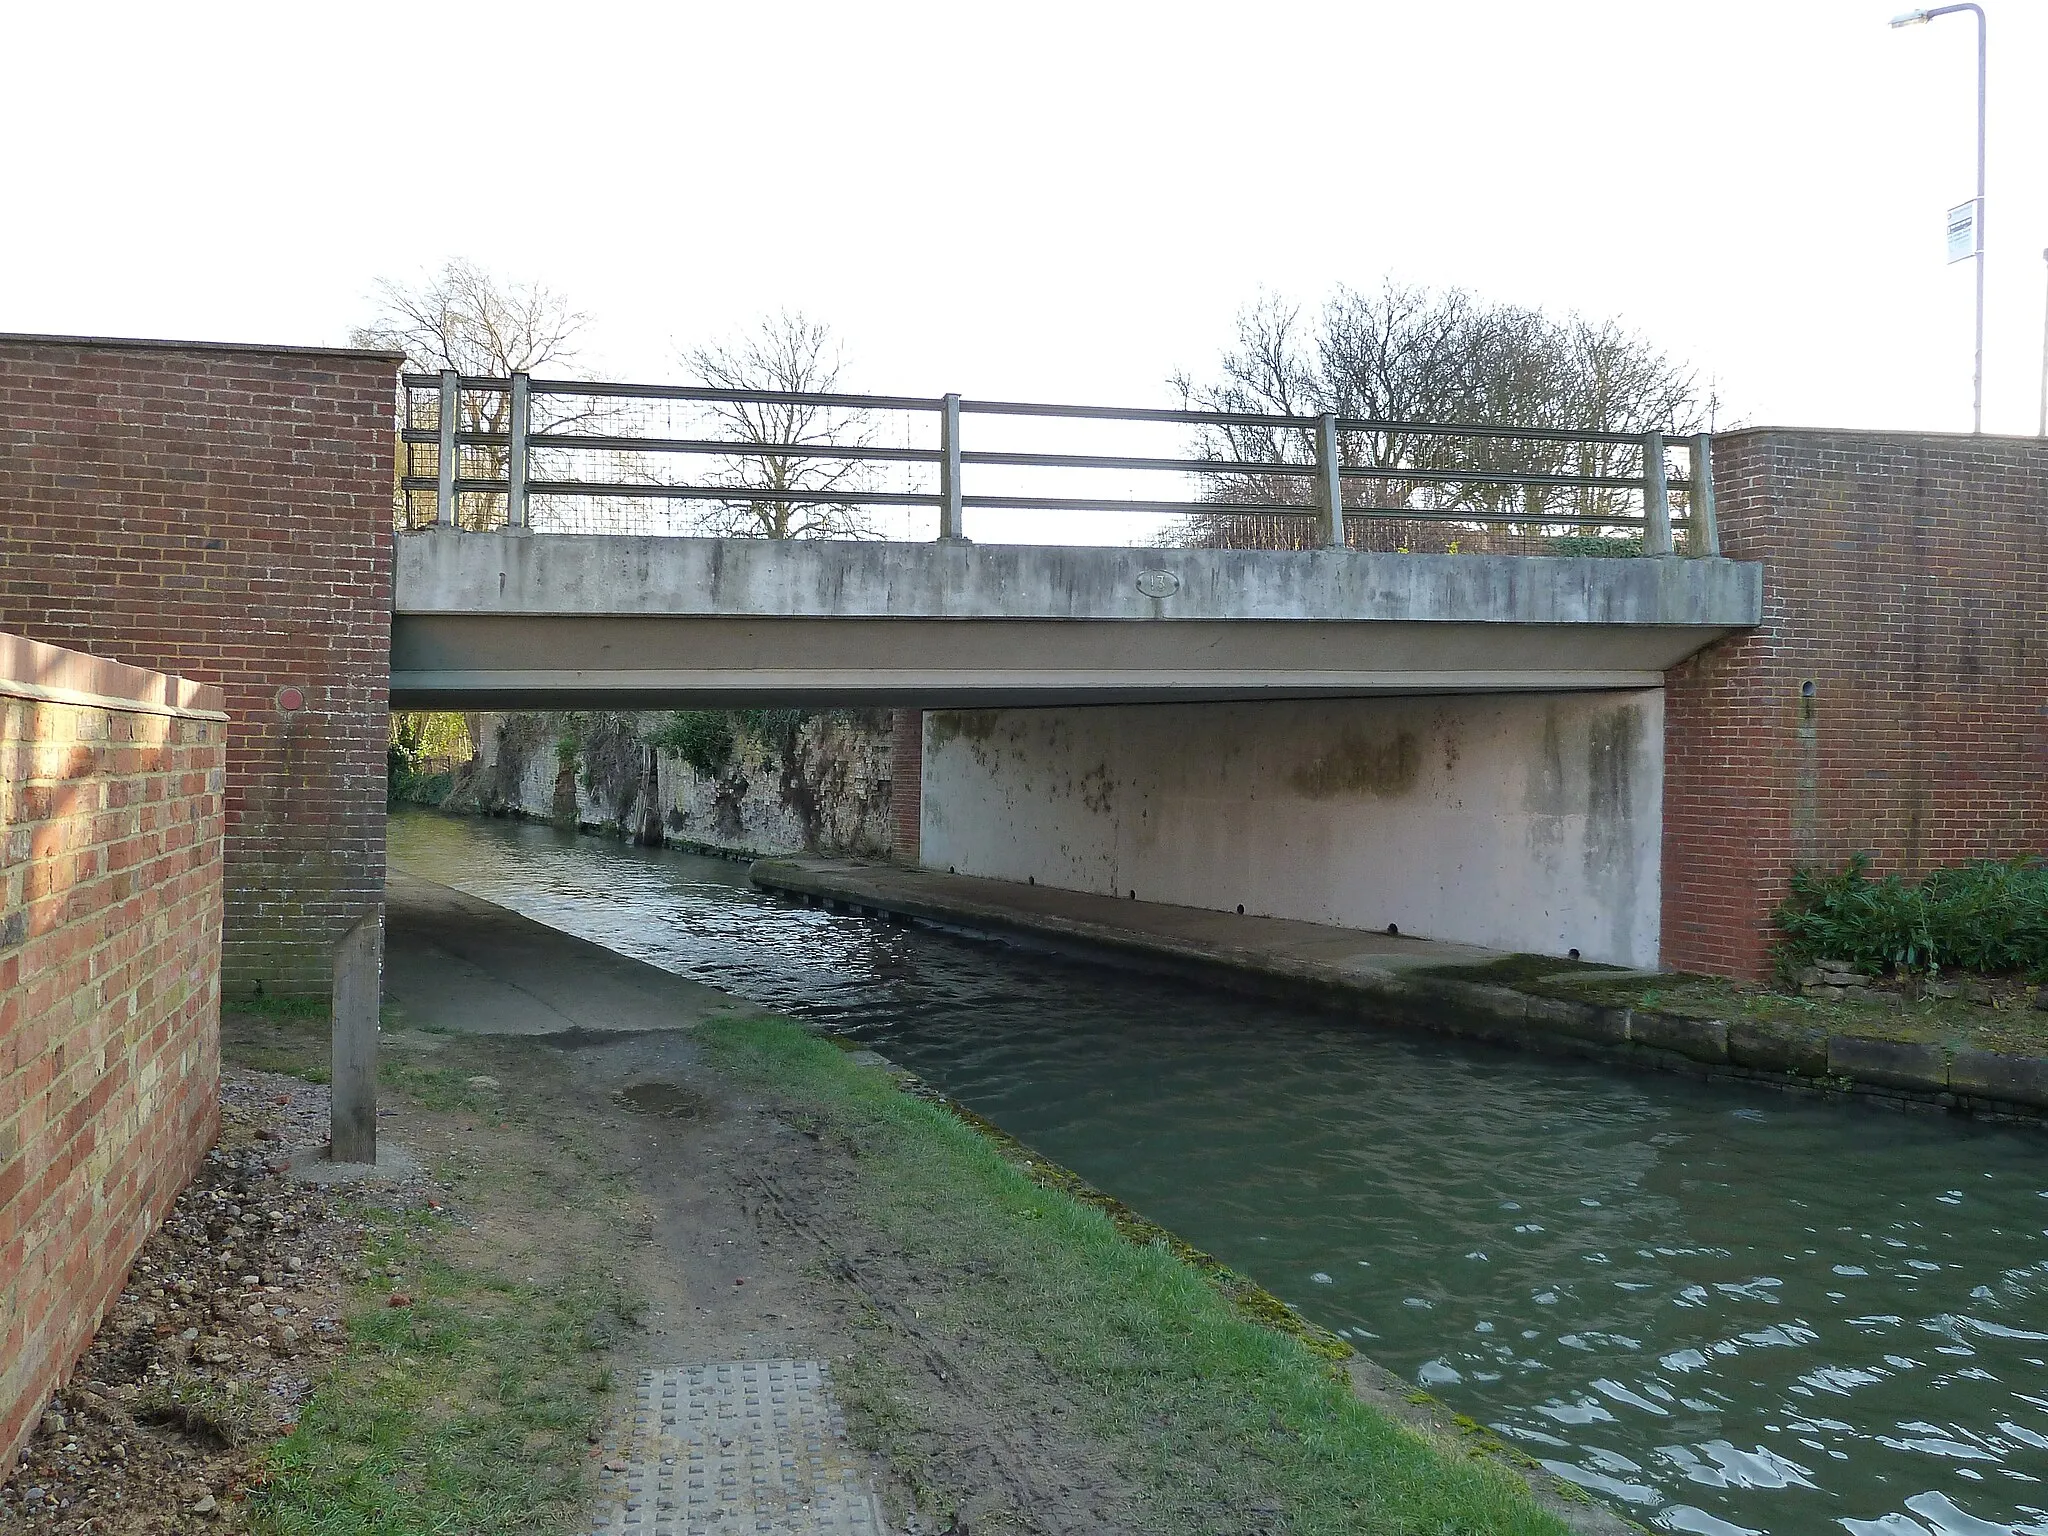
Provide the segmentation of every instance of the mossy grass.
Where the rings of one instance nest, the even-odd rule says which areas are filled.
[[[1883,1002],[1810,998],[1724,978],[1680,973],[1665,976],[1604,979],[1595,975],[1523,984],[1521,990],[1548,996],[1694,1017],[1760,1024],[1787,1031],[1945,1045],[1952,1050],[1970,1048],[2023,1056],[2048,1056],[2048,1012],[2026,1007],[1993,1008],[1958,999],[1923,998],[1911,1000],[1892,995]]]
[[[562,1530],[570,1528],[586,1499],[585,1451],[613,1383],[602,1354],[634,1311],[630,1300],[600,1273],[579,1273],[545,1285],[515,1282],[495,1273],[443,1260],[439,1218],[366,1206],[354,1213],[368,1230],[364,1261],[380,1279],[354,1288],[344,1360],[314,1392],[293,1432],[267,1453],[268,1480],[250,1500],[251,1525],[259,1532],[348,1536]],[[391,1306],[390,1291],[402,1284],[409,1305]]]
[[[1693,1017],[1759,1024],[1791,1032],[1937,1044],[2014,1054],[2048,1056],[2048,1012],[2022,1006],[1994,1008],[1956,998],[1884,996],[1870,1000],[1807,998],[1770,986],[1690,973],[1634,974],[1612,967],[1519,953],[1481,964],[1435,967],[1415,973],[1420,977],[1506,987],[1533,995]]]
[[[1431,966],[1416,973],[1432,979],[1445,979],[1508,987],[1520,987],[1554,977],[1571,977],[1575,982],[1594,980],[1621,972],[1622,968],[1593,962],[1518,952],[1485,962],[1457,965]]]
[[[720,1019],[699,1027],[698,1038],[725,1072],[783,1101],[787,1111],[851,1154],[862,1173],[857,1195],[864,1216],[928,1273],[945,1279],[919,1300],[923,1320],[940,1335],[992,1340],[1000,1349],[1041,1361],[1065,1382],[1117,1469],[1147,1491],[1160,1530],[1425,1533],[1562,1533],[1567,1529],[1506,1469],[1425,1439],[1356,1399],[1340,1366],[1298,1337],[1248,1318],[1166,1240],[1133,1241],[1095,1204],[1032,1179],[1015,1146],[992,1141],[945,1106],[901,1091],[888,1077],[784,1019]],[[883,1420],[902,1404],[857,1365],[842,1380],[857,1419]]]
[[[235,1064],[247,1069],[274,1072],[317,1083],[329,1081],[331,1040],[328,1011],[323,1003],[317,1012],[248,1011],[238,1008],[222,1015],[223,1044]],[[482,1112],[493,1108],[497,1099],[468,1085],[469,1072],[461,1068],[441,1067],[421,1062],[410,1052],[395,1049],[388,1043],[379,1056],[378,1075],[381,1086],[397,1090],[426,1109]]]

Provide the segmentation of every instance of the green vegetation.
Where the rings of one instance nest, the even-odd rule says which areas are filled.
[[[672,711],[665,721],[648,736],[649,744],[678,758],[704,778],[715,778],[723,773],[733,757],[737,740],[731,711]]]
[[[219,1381],[200,1376],[187,1374],[146,1381],[133,1407],[137,1420],[173,1426],[179,1430],[213,1440],[222,1447],[237,1446],[277,1430],[277,1405],[252,1383],[237,1380]]]
[[[1643,535],[1568,534],[1551,536],[1544,541],[1544,553],[1569,557],[1620,558],[1642,557],[1644,550]]]
[[[250,1524],[269,1536],[367,1536],[569,1530],[585,1503],[589,1444],[614,1382],[605,1357],[638,1319],[641,1305],[613,1267],[629,1214],[577,1126],[542,1127],[527,1112],[523,1095],[474,1088],[471,1075],[523,1054],[520,1046],[432,1039],[418,1031],[392,1034],[379,1062],[382,1086],[425,1111],[491,1114],[490,1152],[453,1153],[439,1171],[476,1209],[466,1221],[359,1201],[345,1211],[363,1235],[357,1263],[373,1277],[352,1287],[347,1314],[348,1350],[307,1402],[292,1433],[264,1452],[267,1478],[251,1497]],[[236,1066],[326,1080],[327,1009],[308,1006],[230,1012],[223,1017],[223,1054]],[[260,1404],[202,1386],[140,1406],[143,1415],[190,1426],[228,1443],[264,1438]]]
[[[2048,1013],[2025,1007],[1991,1008],[1959,998],[1906,998],[1896,993],[1879,994],[1868,1000],[1811,998],[1717,977],[1679,973],[1653,977],[1603,977],[1590,971],[1581,976],[1517,984],[1520,991],[1567,1000],[1757,1025],[1791,1036],[1835,1035],[1944,1045],[1952,1050],[1966,1047],[2018,1055],[2048,1055]]]
[[[1512,1473],[1430,1442],[1358,1401],[1339,1367],[1294,1337],[1249,1320],[1166,1244],[1129,1242],[1106,1213],[1034,1180],[1015,1149],[1005,1152],[942,1106],[900,1092],[889,1079],[786,1021],[759,1018],[708,1022],[698,1036],[724,1070],[759,1090],[781,1096],[799,1125],[853,1154],[864,1175],[855,1193],[865,1218],[943,1285],[920,1297],[921,1317],[941,1337],[1000,1337],[1006,1350],[1028,1352],[1060,1373],[1119,1469],[1150,1490],[1163,1529],[1210,1530],[1221,1512],[1241,1530],[1248,1509],[1272,1512],[1260,1523],[1301,1533],[1368,1530],[1389,1533],[1563,1532]],[[854,1417],[894,1460],[905,1402],[881,1370],[856,1365],[841,1377]]]
[[[789,753],[802,726],[821,712],[796,709],[754,709],[726,711],[672,711],[664,721],[646,734],[646,743],[683,761],[704,778],[718,778],[727,772],[744,743],[752,742],[784,756]],[[853,711],[825,711],[824,718],[865,718],[872,727],[880,724],[873,716]]]
[[[1792,895],[1774,915],[1784,937],[1780,954],[1791,966],[1822,959],[1845,961],[1867,975],[1967,972],[1990,975],[2017,973],[2048,980],[2048,862],[2035,858],[2006,862],[1984,861],[1934,871],[1915,885],[1894,874],[1874,879],[1868,875],[1869,855],[1858,854],[1837,874],[1802,868],[1792,876]]]
[[[337,1370],[315,1390],[294,1432],[269,1453],[270,1480],[251,1502],[254,1528],[263,1532],[393,1536],[416,1532],[477,1533],[566,1529],[583,1503],[585,1452],[612,1383],[601,1354],[636,1309],[613,1285],[587,1274],[556,1284],[518,1283],[483,1268],[448,1262],[440,1218],[365,1206],[353,1213],[369,1230],[363,1262],[374,1272],[402,1275],[356,1286],[348,1324],[349,1348]],[[403,1283],[410,1305],[389,1305],[390,1289]]]
[[[1530,983],[1566,976],[1574,981],[1595,979],[1615,974],[1620,968],[1599,963],[1527,953],[1516,953],[1488,961],[1462,965],[1434,966],[1417,973],[1432,980],[1443,979],[1512,988],[1528,988]]]
[[[438,807],[447,800],[455,782],[451,765],[469,761],[474,751],[463,716],[444,712],[393,711],[387,755],[387,797],[390,803],[414,803]]]

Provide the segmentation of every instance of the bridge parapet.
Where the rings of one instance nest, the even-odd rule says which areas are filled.
[[[967,513],[1178,519],[1142,542],[1287,549],[1323,547],[1452,553],[1718,555],[1709,437],[1535,426],[1030,403],[922,397],[458,376],[406,375],[404,527],[689,534],[739,526],[774,536],[860,533],[882,512],[951,540],[965,537]],[[1115,432],[1117,452],[1074,451],[1074,432],[1095,443],[1102,428]],[[965,446],[961,423],[971,417],[981,443]],[[1684,453],[1685,474],[1671,474],[1672,452]],[[1083,542],[1107,542],[1098,523]],[[1068,435],[1049,448],[1047,429]]]

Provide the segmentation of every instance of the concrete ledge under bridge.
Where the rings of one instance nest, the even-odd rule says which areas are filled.
[[[936,707],[1659,687],[1665,670],[1722,636],[1762,621],[1762,568],[1722,559],[1624,559],[1380,554],[1341,549],[1288,552],[487,533],[429,530],[397,540],[390,695],[398,707],[683,707],[754,703],[848,705],[914,702]]]

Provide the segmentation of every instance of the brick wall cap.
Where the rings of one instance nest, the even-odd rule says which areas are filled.
[[[382,361],[396,365],[405,362],[405,353],[385,349],[71,335],[0,332],[0,348],[55,346],[88,349],[157,351],[268,355],[303,358],[334,358],[355,361]]]
[[[1772,436],[1817,439],[1857,438],[1901,442],[1936,442],[1946,444],[1985,444],[2023,446],[2048,449],[2048,440],[2036,435],[1957,432],[1905,429],[1759,425],[1719,430],[1711,435],[1718,441]]]
[[[161,673],[0,631],[0,696],[135,712],[225,720],[223,689],[216,685],[199,683],[173,674]]]

